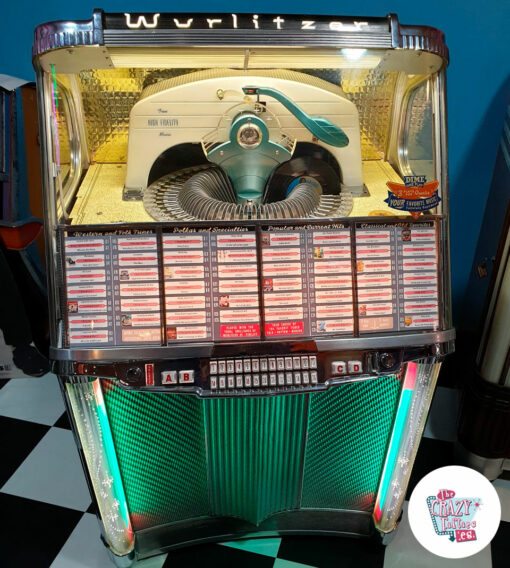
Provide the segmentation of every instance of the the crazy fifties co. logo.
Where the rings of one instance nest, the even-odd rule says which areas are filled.
[[[482,505],[482,500],[477,497],[457,497],[454,491],[445,489],[441,489],[436,496],[427,497],[427,504],[428,508],[436,534],[448,536],[450,541],[459,543],[476,540],[476,528],[477,522],[474,518],[476,514],[480,509]]]
[[[435,470],[426,475],[415,487],[410,498],[407,512],[411,530],[418,542],[427,550],[441,557],[454,559],[465,558],[478,553],[488,545],[496,533],[501,519],[501,507],[495,487],[480,472],[461,466],[447,466]]]
[[[384,200],[391,208],[403,211],[408,211],[415,220],[425,211],[435,208],[441,200],[438,193],[439,182],[436,180],[427,182],[426,176],[404,176],[404,184],[393,182],[387,182],[388,192],[388,198]]]

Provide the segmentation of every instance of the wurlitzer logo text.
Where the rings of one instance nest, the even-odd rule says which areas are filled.
[[[483,501],[477,497],[457,497],[454,491],[446,489],[441,489],[436,496],[427,496],[427,504],[434,528],[437,535],[448,536],[450,541],[459,543],[477,540],[476,530],[477,522],[474,518],[477,513],[480,509]]]
[[[241,25],[239,14],[231,14],[220,18],[215,16],[205,17],[180,17],[171,19],[171,27],[178,29],[192,29],[196,27],[213,29],[218,27],[235,29],[239,28],[246,29],[245,24]],[[134,16],[129,13],[124,13],[126,26],[130,29],[153,29],[159,27],[160,13]],[[250,27],[255,30],[260,29],[269,25],[272,29],[281,30],[286,28],[286,19],[281,16],[276,16],[267,22],[262,22],[258,14],[252,14],[250,17]],[[345,32],[360,31],[368,26],[368,21],[354,21],[350,22],[334,21],[330,21],[325,24],[331,31],[340,31]],[[299,25],[301,30],[313,30],[317,29],[317,25],[322,23],[315,20],[301,20]],[[242,14],[243,19],[247,16]]]

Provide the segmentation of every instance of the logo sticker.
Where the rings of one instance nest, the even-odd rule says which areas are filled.
[[[447,558],[463,558],[476,554],[490,543],[498,528],[501,516],[501,508],[498,496],[493,486],[483,475],[469,468],[457,466],[448,466],[431,472],[418,483],[411,496],[409,504],[409,521],[413,534],[422,546],[434,554]]]
[[[434,527],[436,534],[448,536],[451,542],[464,542],[472,540],[476,540],[476,521],[474,517],[483,503],[479,497],[458,498],[453,490],[441,489],[436,496],[428,496],[427,501],[429,511]]]
[[[384,200],[390,208],[409,212],[414,220],[418,219],[423,212],[436,207],[441,200],[438,193],[439,182],[437,180],[427,181],[425,176],[404,176],[404,184],[393,182],[387,182],[388,192],[388,198]]]

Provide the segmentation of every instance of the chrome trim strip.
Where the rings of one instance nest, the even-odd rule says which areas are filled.
[[[50,344],[58,343],[58,326],[57,322],[60,317],[58,294],[58,268],[56,242],[56,207],[54,185],[54,179],[49,164],[53,162],[51,135],[51,103],[47,94],[51,91],[43,86],[47,78],[40,67],[36,66],[39,131],[39,137],[41,148],[41,155],[47,158],[41,160],[44,214],[45,221],[44,225],[45,237],[46,266],[49,312]]]
[[[34,33],[34,42],[32,50],[32,54],[33,58],[49,50],[68,47],[98,45],[102,45],[104,43],[103,39],[102,10],[95,10],[90,20],[72,21],[58,21],[46,23],[35,28]]]
[[[295,46],[320,47],[384,48],[388,49],[393,47],[390,35],[377,33],[367,34],[362,32],[358,33],[342,34],[335,31],[310,32],[298,30],[268,30],[256,29],[252,30],[196,29],[182,30],[161,29],[153,30],[104,30],[104,46],[199,46],[238,46],[291,47]]]
[[[214,348],[222,345],[217,343],[189,343],[191,344],[155,347],[151,346],[136,348],[128,347],[124,348],[70,349],[50,348],[50,359],[57,361],[77,361],[81,362],[94,361],[112,361],[116,362],[144,360],[159,360],[183,358],[191,358],[212,357]],[[450,329],[446,331],[400,335],[392,335],[372,337],[322,339],[309,342],[315,344],[317,351],[348,350],[379,350],[391,348],[416,347],[450,342],[455,339],[455,329]],[[246,344],[246,352],[252,352],[252,344]],[[266,342],[269,346],[274,342]],[[262,347],[262,342],[256,345]],[[236,346],[239,350],[242,345]]]

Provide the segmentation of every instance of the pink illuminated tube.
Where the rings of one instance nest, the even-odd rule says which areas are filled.
[[[134,544],[134,533],[132,529],[126,499],[107,415],[99,378],[90,382],[76,383],[67,383],[66,387],[90,476],[103,522],[106,539],[113,553],[119,556],[125,556],[133,550]]]
[[[396,413],[393,429],[380,483],[373,515],[375,525],[381,532],[386,533],[393,531],[397,522],[405,495],[411,472],[418,448],[418,442],[422,435],[441,363],[429,363],[420,361],[407,363],[405,368],[402,389]]]

